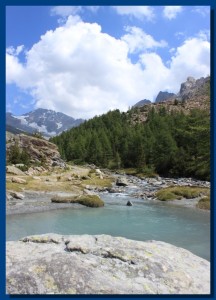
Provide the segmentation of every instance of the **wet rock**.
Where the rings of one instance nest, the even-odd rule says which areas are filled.
[[[128,201],[126,205],[127,206],[133,206],[132,202],[130,201]]]
[[[63,236],[54,234],[46,234],[39,236],[33,236],[27,237],[17,242],[7,242],[6,249],[6,275],[7,283],[6,287],[7,293],[11,295],[16,294],[143,294],[210,294],[210,263],[186,250],[163,242],[155,241],[144,242],[131,240],[119,237],[113,237],[106,235],[101,235]]]

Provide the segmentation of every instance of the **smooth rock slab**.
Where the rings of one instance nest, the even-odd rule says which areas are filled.
[[[129,240],[121,237],[113,237],[106,235],[96,235],[64,236],[53,234],[44,234],[46,235],[32,236],[24,238],[20,241],[14,242],[7,242],[7,254],[6,258],[7,266],[7,293],[10,294],[210,294],[210,263],[186,250],[163,242],[155,241],[149,241],[145,242]]]

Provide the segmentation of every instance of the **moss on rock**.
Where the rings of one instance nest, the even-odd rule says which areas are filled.
[[[85,206],[90,207],[100,207],[104,206],[104,203],[99,196],[95,195],[85,195],[81,196],[77,196],[67,197],[56,196],[52,198],[51,197],[51,202],[56,203],[78,203]]]
[[[210,197],[208,196],[201,198],[197,204],[197,207],[201,209],[210,210]]]

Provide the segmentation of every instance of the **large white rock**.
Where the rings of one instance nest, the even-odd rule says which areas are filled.
[[[43,235],[27,237],[17,242],[7,242],[7,253],[6,257],[7,267],[7,293],[12,294],[210,294],[210,263],[186,250],[163,242],[155,241],[149,241],[145,242],[129,240],[121,237],[113,237],[106,235],[100,235],[64,236],[52,234],[47,234]]]
[[[6,168],[6,172],[9,173],[16,175],[25,175],[25,173],[21,171],[21,170],[14,166],[7,166]]]

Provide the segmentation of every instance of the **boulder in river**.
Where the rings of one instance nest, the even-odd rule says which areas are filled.
[[[128,186],[129,183],[128,182],[126,178],[124,177],[118,177],[116,181],[116,185],[119,186]]]
[[[114,237],[106,235],[90,235],[74,236],[76,235],[65,236],[53,234],[26,237],[19,241],[8,241],[6,247],[6,276],[7,282],[6,287],[7,293],[11,295],[20,294],[143,294],[210,294],[210,263],[206,260],[199,257],[184,249],[176,247],[167,243],[158,241],[150,241],[144,242],[131,240],[120,237]]]
[[[133,206],[133,205],[131,201],[127,201],[127,204],[125,205],[129,206]]]

